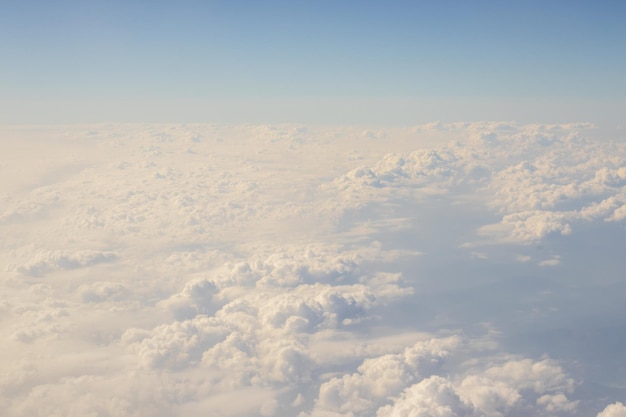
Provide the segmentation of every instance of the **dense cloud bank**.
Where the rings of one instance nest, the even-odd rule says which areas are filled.
[[[404,416],[625,416],[626,314],[623,249],[626,238],[626,147],[619,137],[604,137],[590,124],[520,126],[513,123],[438,124],[374,130],[294,126],[114,125],[2,129],[0,241],[1,279],[0,407],[6,416],[353,416],[399,417]]]

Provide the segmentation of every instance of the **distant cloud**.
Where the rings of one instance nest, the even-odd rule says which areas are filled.
[[[474,191],[480,193],[485,205],[501,215],[500,222],[478,226],[480,235],[500,240],[520,242],[535,242],[551,234],[568,235],[575,229],[577,223],[596,220],[617,221],[621,220],[626,197],[624,189],[626,170],[623,146],[615,150],[613,144],[602,144],[586,140],[576,131],[589,126],[519,126],[486,123],[461,127],[452,123],[448,128],[462,135],[475,131],[469,139],[455,141],[430,149],[416,151],[406,154],[389,154],[373,165],[359,167],[336,179],[333,184],[347,204],[363,204],[363,198],[369,194],[369,201],[390,201],[416,195],[415,191],[426,194],[447,194],[454,191],[453,199]]]

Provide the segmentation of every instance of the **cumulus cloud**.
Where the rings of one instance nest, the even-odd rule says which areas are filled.
[[[336,180],[336,185],[341,188],[346,189],[367,186],[382,188],[394,184],[405,184],[414,187],[420,187],[436,181],[439,186],[447,184],[448,180],[454,180],[455,174],[458,175],[455,169],[456,155],[448,150],[420,150],[407,155],[387,154],[382,160],[371,167],[361,167],[351,171],[344,176]]]
[[[549,415],[573,413],[577,410],[578,402],[567,397],[575,390],[575,381],[554,361],[547,359],[540,360],[508,358],[490,358],[474,361],[473,365],[459,364],[458,359],[467,354],[467,349],[473,352],[474,358],[486,355],[476,349],[478,344],[458,336],[451,336],[446,338],[433,338],[419,342],[400,353],[383,355],[365,359],[355,373],[334,377],[321,385],[315,407],[309,416],[346,415],[408,416],[419,415],[469,416],[478,415],[497,417],[527,413],[535,415]]]
[[[59,270],[68,270],[89,267],[97,264],[113,262],[117,259],[117,255],[112,252],[107,252],[84,250],[76,251],[43,251],[37,254],[31,259],[24,264],[11,267],[22,274],[34,276],[42,276],[47,273]]]
[[[225,338],[230,330],[220,322],[209,317],[199,316],[191,320],[176,321],[171,324],[158,326],[150,332],[131,329],[126,331],[122,337],[122,343],[130,345],[136,352],[142,364],[148,367],[177,369],[193,365],[199,362],[204,352]]]
[[[96,303],[114,299],[123,299],[127,291],[126,287],[123,284],[115,282],[98,282],[93,284],[81,286],[79,290],[81,300],[85,302],[92,302]]]
[[[621,417],[626,416],[626,407],[620,402],[616,402],[616,403],[608,405],[602,412],[598,413],[597,417]]]
[[[415,189],[424,194],[448,194],[454,190],[456,199],[468,192],[490,193],[486,203],[494,212],[502,215],[499,222],[479,226],[479,234],[502,240],[522,242],[535,242],[551,234],[570,235],[576,223],[594,220],[618,221],[623,218],[624,175],[626,163],[623,147],[585,140],[577,130],[562,126],[502,126],[494,123],[472,126],[467,131],[478,130],[467,138],[430,149],[404,154],[388,154],[375,164],[361,166],[336,179],[333,185],[353,204],[361,206],[366,195],[370,201],[391,201],[395,198],[415,196]]]
[[[371,413],[391,396],[398,394],[404,387],[433,373],[438,368],[445,357],[460,344],[460,339],[454,336],[444,339],[431,339],[424,342],[420,342],[398,354],[388,354],[383,356],[365,359],[354,374],[347,374],[340,377],[334,377],[320,386],[319,397],[316,404],[317,409],[311,415],[323,415],[331,411],[342,414],[355,413],[362,415]]]
[[[422,381],[412,386],[403,392],[401,396],[392,405],[381,408],[377,414],[377,417],[425,417],[429,416],[444,417],[460,417],[473,415],[473,409],[467,404],[462,401],[456,392],[452,384],[444,378],[437,376],[433,376]]]
[[[593,125],[520,125],[510,122],[475,123],[440,123],[402,128],[181,125],[111,125],[44,128],[46,140],[37,142],[49,158],[40,162],[26,152],[3,155],[7,186],[2,196],[0,258],[2,264],[0,312],[0,406],[8,417],[45,415],[154,416],[188,415],[261,416],[575,416],[599,410],[586,392],[606,385],[619,342],[609,337],[623,327],[621,244],[626,210],[626,147],[618,141],[598,140]],[[600,393],[607,407],[597,417],[622,416],[621,389]],[[3,130],[16,141],[40,135],[36,129]],[[583,330],[607,323],[607,331],[592,337]]]
[[[215,312],[218,301],[213,298],[217,292],[217,287],[212,281],[205,279],[192,281],[187,283],[182,291],[161,302],[161,305],[173,311],[174,315],[179,319],[192,318],[199,314],[209,314]]]
[[[569,400],[566,394],[571,393],[574,388],[575,381],[566,375],[561,367],[549,360],[534,361],[529,359],[510,360],[500,365],[490,367],[478,374],[473,374],[463,378],[459,386],[460,395],[477,410],[481,410],[484,415],[496,417],[505,416],[517,407],[535,407],[534,415],[538,414],[571,411],[576,410],[577,402]],[[535,406],[532,400],[538,396]]]

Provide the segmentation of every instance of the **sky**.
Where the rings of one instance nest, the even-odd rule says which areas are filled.
[[[618,126],[626,88],[626,6],[620,1],[587,2],[581,1],[472,2],[278,1],[87,2],[81,1],[5,1],[0,19],[0,51],[6,64],[0,68],[2,123],[150,122],[281,122],[410,124],[441,120],[516,120],[524,122],[567,122],[584,120]]]

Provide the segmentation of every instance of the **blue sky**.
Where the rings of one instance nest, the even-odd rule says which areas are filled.
[[[535,2],[457,1],[433,2],[409,1],[294,1],[288,2],[214,1],[107,1],[60,1],[54,2],[6,1],[0,19],[0,49],[5,65],[0,66],[1,123],[144,121],[289,121],[410,123],[434,119],[516,119],[522,121],[565,121],[584,118],[617,123],[626,92],[626,3],[617,1],[592,2],[566,1]]]

